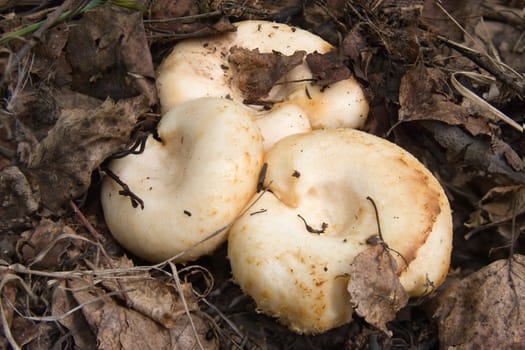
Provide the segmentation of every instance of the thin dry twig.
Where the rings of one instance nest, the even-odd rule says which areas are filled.
[[[24,280],[18,276],[13,274],[5,274],[0,282],[0,295],[2,295],[3,290],[7,283],[12,282],[18,282],[23,288],[29,297],[34,300],[38,300],[38,296],[33,293],[30,287],[26,284]],[[4,301],[0,300],[0,318],[2,322],[4,334],[10,345],[13,349],[17,350],[21,349],[17,343],[13,336],[7,320],[3,306],[3,302]],[[15,312],[17,311],[13,306]]]
[[[523,134],[524,127],[477,95],[458,81],[457,76],[463,76],[472,79],[474,79],[479,82],[490,83],[496,82],[494,78],[481,74],[473,72],[462,71],[452,73],[451,78],[451,82],[454,88],[463,96],[486,112],[484,116],[494,121],[502,121],[509,125]]]
[[[195,338],[200,349],[205,350],[202,344],[197,330],[194,323],[184,295],[182,286],[181,286],[179,277],[177,269],[175,264],[170,261],[169,265],[172,271],[172,275],[176,285],[179,294],[180,300],[181,300],[186,314],[190,323]]]

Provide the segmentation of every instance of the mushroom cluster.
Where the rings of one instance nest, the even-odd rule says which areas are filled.
[[[320,86],[306,61],[309,54],[325,54],[334,49],[331,45],[309,32],[282,24],[258,21],[236,23],[237,31],[212,38],[194,39],[179,43],[159,67],[157,81],[163,116],[158,127],[158,139],[150,136],[143,153],[112,161],[109,167],[144,203],[144,208],[136,208],[122,193],[122,187],[109,179],[104,180],[101,197],[106,221],[111,232],[124,247],[144,259],[155,262],[175,257],[175,261],[189,261],[212,252],[228,238],[228,253],[235,282],[256,301],[259,310],[276,318],[298,333],[319,333],[351,321],[353,306],[347,288],[352,260],[369,246],[369,239],[379,233],[377,222],[381,221],[384,244],[396,252],[397,274],[403,287],[411,297],[428,293],[428,285],[438,286],[444,280],[449,266],[451,246],[451,213],[444,191],[430,172],[410,154],[390,142],[355,129],[363,126],[368,113],[368,106],[360,85],[351,77]],[[259,77],[259,55],[276,56],[283,69],[271,70],[270,84],[261,91],[253,94],[251,76]],[[255,67],[244,67],[243,59],[254,60]]]
[[[279,139],[287,135],[309,131],[315,129],[344,127],[359,128],[364,125],[368,112],[368,105],[362,89],[358,83],[352,76],[328,85],[319,85],[315,83],[312,72],[303,56],[293,60],[295,63],[280,71],[281,75],[270,81],[270,89],[256,101],[247,101],[246,97],[261,80],[274,73],[274,67],[266,67],[263,62],[257,62],[243,71],[252,69],[255,79],[254,84],[246,83],[235,78],[239,75],[240,66],[234,58],[239,51],[244,50],[248,52],[240,58],[248,59],[255,56],[254,60],[266,54],[291,57],[300,51],[304,54],[324,54],[335,50],[333,46],[316,35],[301,29],[283,24],[251,20],[235,23],[236,31],[211,38],[193,39],[179,43],[160,65],[157,75],[157,83],[161,107],[166,111],[181,103],[201,97],[215,97],[231,99],[240,103],[251,113],[259,126],[264,140],[266,150]]]

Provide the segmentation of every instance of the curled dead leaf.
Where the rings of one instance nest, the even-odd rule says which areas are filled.
[[[408,297],[396,274],[397,264],[387,248],[382,244],[377,244],[360,253],[352,262],[349,282],[347,287],[356,311],[359,316],[364,317],[366,321],[390,335],[392,333],[386,328],[386,323],[394,319],[398,311],[408,303]]]

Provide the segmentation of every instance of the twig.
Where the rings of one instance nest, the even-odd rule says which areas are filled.
[[[13,349],[17,350],[21,349],[14,338],[11,331],[10,327],[9,327],[3,306],[3,300],[0,300],[0,318],[2,322],[4,334],[9,343]],[[20,283],[30,297],[30,298],[34,300],[38,300],[38,298],[31,290],[23,280],[19,276],[11,274],[5,274],[0,282],[0,296],[4,288],[8,283],[12,281],[16,281]],[[14,307],[12,308],[16,311]]]
[[[196,340],[198,345],[201,350],[205,350],[202,344],[197,330],[194,323],[189,309],[185,298],[178,274],[178,272],[175,264],[170,261],[169,264],[172,270],[172,275],[174,280],[181,300],[186,314],[188,318]]]
[[[71,200],[70,201],[70,205],[73,210],[73,211],[77,217],[84,226],[95,240],[99,242],[104,242],[105,240],[104,236],[98,233],[98,232],[87,219],[75,203]]]
[[[504,122],[520,132],[523,133],[524,127],[497,109],[473,92],[467,88],[458,81],[456,77],[460,75],[470,78],[484,81],[485,82],[493,82],[496,80],[481,74],[472,72],[463,71],[461,72],[456,72],[451,75],[451,82],[454,87],[461,95],[488,112],[485,116],[493,120],[499,120]]]

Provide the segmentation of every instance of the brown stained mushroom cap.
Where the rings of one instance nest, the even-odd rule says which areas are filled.
[[[277,143],[266,155],[264,161],[268,164],[265,184],[269,190],[253,206],[251,210],[238,219],[230,230],[228,252],[234,278],[244,291],[254,298],[260,311],[279,318],[281,322],[300,333],[319,333],[346,323],[352,319],[352,303],[347,287],[350,264],[357,255],[369,247],[368,238],[378,235],[376,216],[368,197],[377,205],[384,241],[395,253],[390,253],[396,259],[400,281],[409,296],[418,296],[428,292],[442,283],[448,271],[452,244],[451,210],[443,189],[433,175],[414,157],[393,143],[360,131],[348,129],[330,129],[289,136]]]

